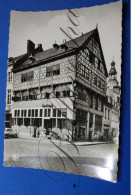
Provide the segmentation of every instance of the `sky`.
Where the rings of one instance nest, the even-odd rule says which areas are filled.
[[[122,4],[120,0],[118,2],[97,6],[86,8],[82,8],[75,10],[71,10],[79,17],[74,17],[70,14],[71,19],[77,24],[76,29],[71,22],[68,17],[68,10],[50,11],[33,12],[29,12],[11,11],[10,27],[9,42],[9,50],[8,57],[15,57],[22,54],[26,53],[27,49],[27,40],[30,39],[35,43],[36,47],[40,42],[42,45],[44,50],[51,48],[54,43],[61,44],[65,38],[68,42],[68,40],[65,36],[60,29],[60,27],[67,32],[67,27],[72,27],[78,35],[71,33],[73,39],[79,36],[83,33],[86,33],[96,28],[96,24],[98,27],[98,29],[102,47],[107,68],[108,72],[110,69],[110,65],[113,59],[113,57],[115,62],[116,62],[117,78],[120,83],[121,69],[121,49],[122,39],[121,41],[122,29],[121,23],[122,21],[122,14],[121,10],[122,8]]]

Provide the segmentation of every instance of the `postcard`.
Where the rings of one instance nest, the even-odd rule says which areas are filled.
[[[7,77],[6,102],[5,128],[4,133],[4,166],[22,167],[39,169],[43,169],[50,178],[56,180],[62,179],[66,173],[71,173],[93,177],[117,183],[119,138],[120,112],[121,80],[121,48],[122,40],[121,36],[122,32],[122,1],[106,4],[99,6],[53,11],[28,12],[16,11],[11,11],[10,20],[10,28]],[[52,170],[57,174],[53,175],[51,171],[47,172],[44,170]]]

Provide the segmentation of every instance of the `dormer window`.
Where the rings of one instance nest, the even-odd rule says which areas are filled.
[[[69,47],[65,44],[62,44],[61,47],[61,49],[63,49],[67,50],[68,48]]]
[[[57,49],[55,50],[59,49],[59,45],[56,43],[53,44],[54,49]]]

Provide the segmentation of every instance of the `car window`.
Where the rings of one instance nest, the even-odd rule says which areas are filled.
[[[8,129],[5,131],[12,131],[12,129]]]

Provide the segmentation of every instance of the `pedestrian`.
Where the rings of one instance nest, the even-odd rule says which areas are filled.
[[[40,135],[40,132],[38,128],[37,130],[37,135],[38,139]]]
[[[90,128],[89,131],[89,140],[92,141],[92,128]]]

